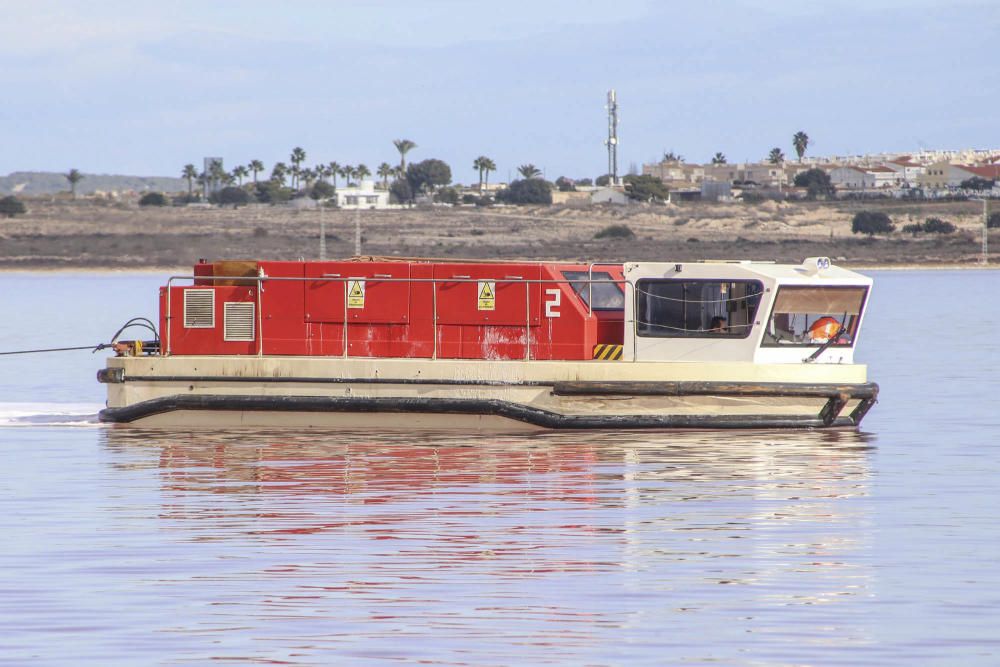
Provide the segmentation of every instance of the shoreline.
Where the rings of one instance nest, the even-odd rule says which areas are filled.
[[[121,267],[96,265],[92,267],[64,267],[54,268],[42,266],[30,266],[23,268],[0,266],[0,276],[18,274],[73,275],[77,274],[98,275],[133,274],[165,274],[191,276],[191,267],[186,266],[144,267]],[[872,271],[991,271],[1000,270],[1000,262],[986,265],[961,263],[935,263],[867,264],[842,263],[834,261],[834,265],[857,272]],[[557,262],[573,260],[548,260],[532,258],[505,257],[496,261],[526,262],[547,261]],[[461,261],[461,258],[427,258],[449,261]],[[667,263],[671,263],[671,259],[663,259]],[[336,261],[336,257],[328,261]],[[690,262],[697,260],[686,260]]]
[[[39,274],[188,274],[199,259],[237,259],[298,260],[319,256],[320,230],[325,229],[328,258],[353,257],[357,225],[361,225],[361,255],[391,258],[433,258],[441,260],[608,262],[693,262],[711,260],[755,260],[797,265],[807,257],[826,256],[839,266],[856,270],[985,270],[993,267],[981,265],[982,218],[976,203],[923,203],[891,202],[883,205],[899,231],[872,237],[852,233],[852,217],[870,203],[838,202],[735,204],[696,203],[666,206],[520,207],[515,209],[433,208],[382,211],[312,210],[287,207],[215,208],[108,206],[92,201],[32,202],[26,215],[0,221],[0,275],[23,272]],[[900,230],[930,216],[952,222],[958,229],[952,234],[910,234]],[[994,248],[1000,248],[1000,230],[994,230]],[[1000,255],[989,258],[1000,267]]]

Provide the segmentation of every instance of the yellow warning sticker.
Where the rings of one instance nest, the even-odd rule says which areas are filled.
[[[365,306],[365,280],[350,280],[348,283],[347,307],[351,309],[363,309]]]
[[[485,310],[491,311],[495,310],[496,300],[496,285],[495,281],[478,281],[478,310],[482,311]]]

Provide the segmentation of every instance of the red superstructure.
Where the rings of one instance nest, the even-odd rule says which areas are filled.
[[[623,335],[624,283],[621,266],[553,263],[499,263],[376,260],[287,262],[251,261],[200,263],[194,267],[194,285],[163,287],[160,292],[160,331],[166,355],[288,355],[415,358],[577,360],[592,359],[597,345],[621,345]]]

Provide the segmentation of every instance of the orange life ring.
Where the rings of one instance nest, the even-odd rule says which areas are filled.
[[[832,317],[824,316],[813,323],[809,329],[809,334],[812,341],[827,342],[839,332],[842,324]]]

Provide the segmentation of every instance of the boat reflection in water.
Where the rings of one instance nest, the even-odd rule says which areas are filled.
[[[134,429],[107,429],[100,436],[120,472],[151,477],[160,489],[156,506],[148,508],[162,538],[160,558],[174,562],[161,586],[196,587],[205,606],[174,622],[170,630],[225,634],[235,622],[249,634],[275,640],[314,657],[330,650],[377,660],[417,654],[428,659],[494,660],[514,653],[523,659],[608,660],[694,656],[743,657],[752,635],[755,657],[807,659],[813,647],[864,647],[872,642],[860,607],[872,594],[868,435],[852,431],[608,432],[473,436],[309,432],[300,436],[258,431],[185,434]]]

